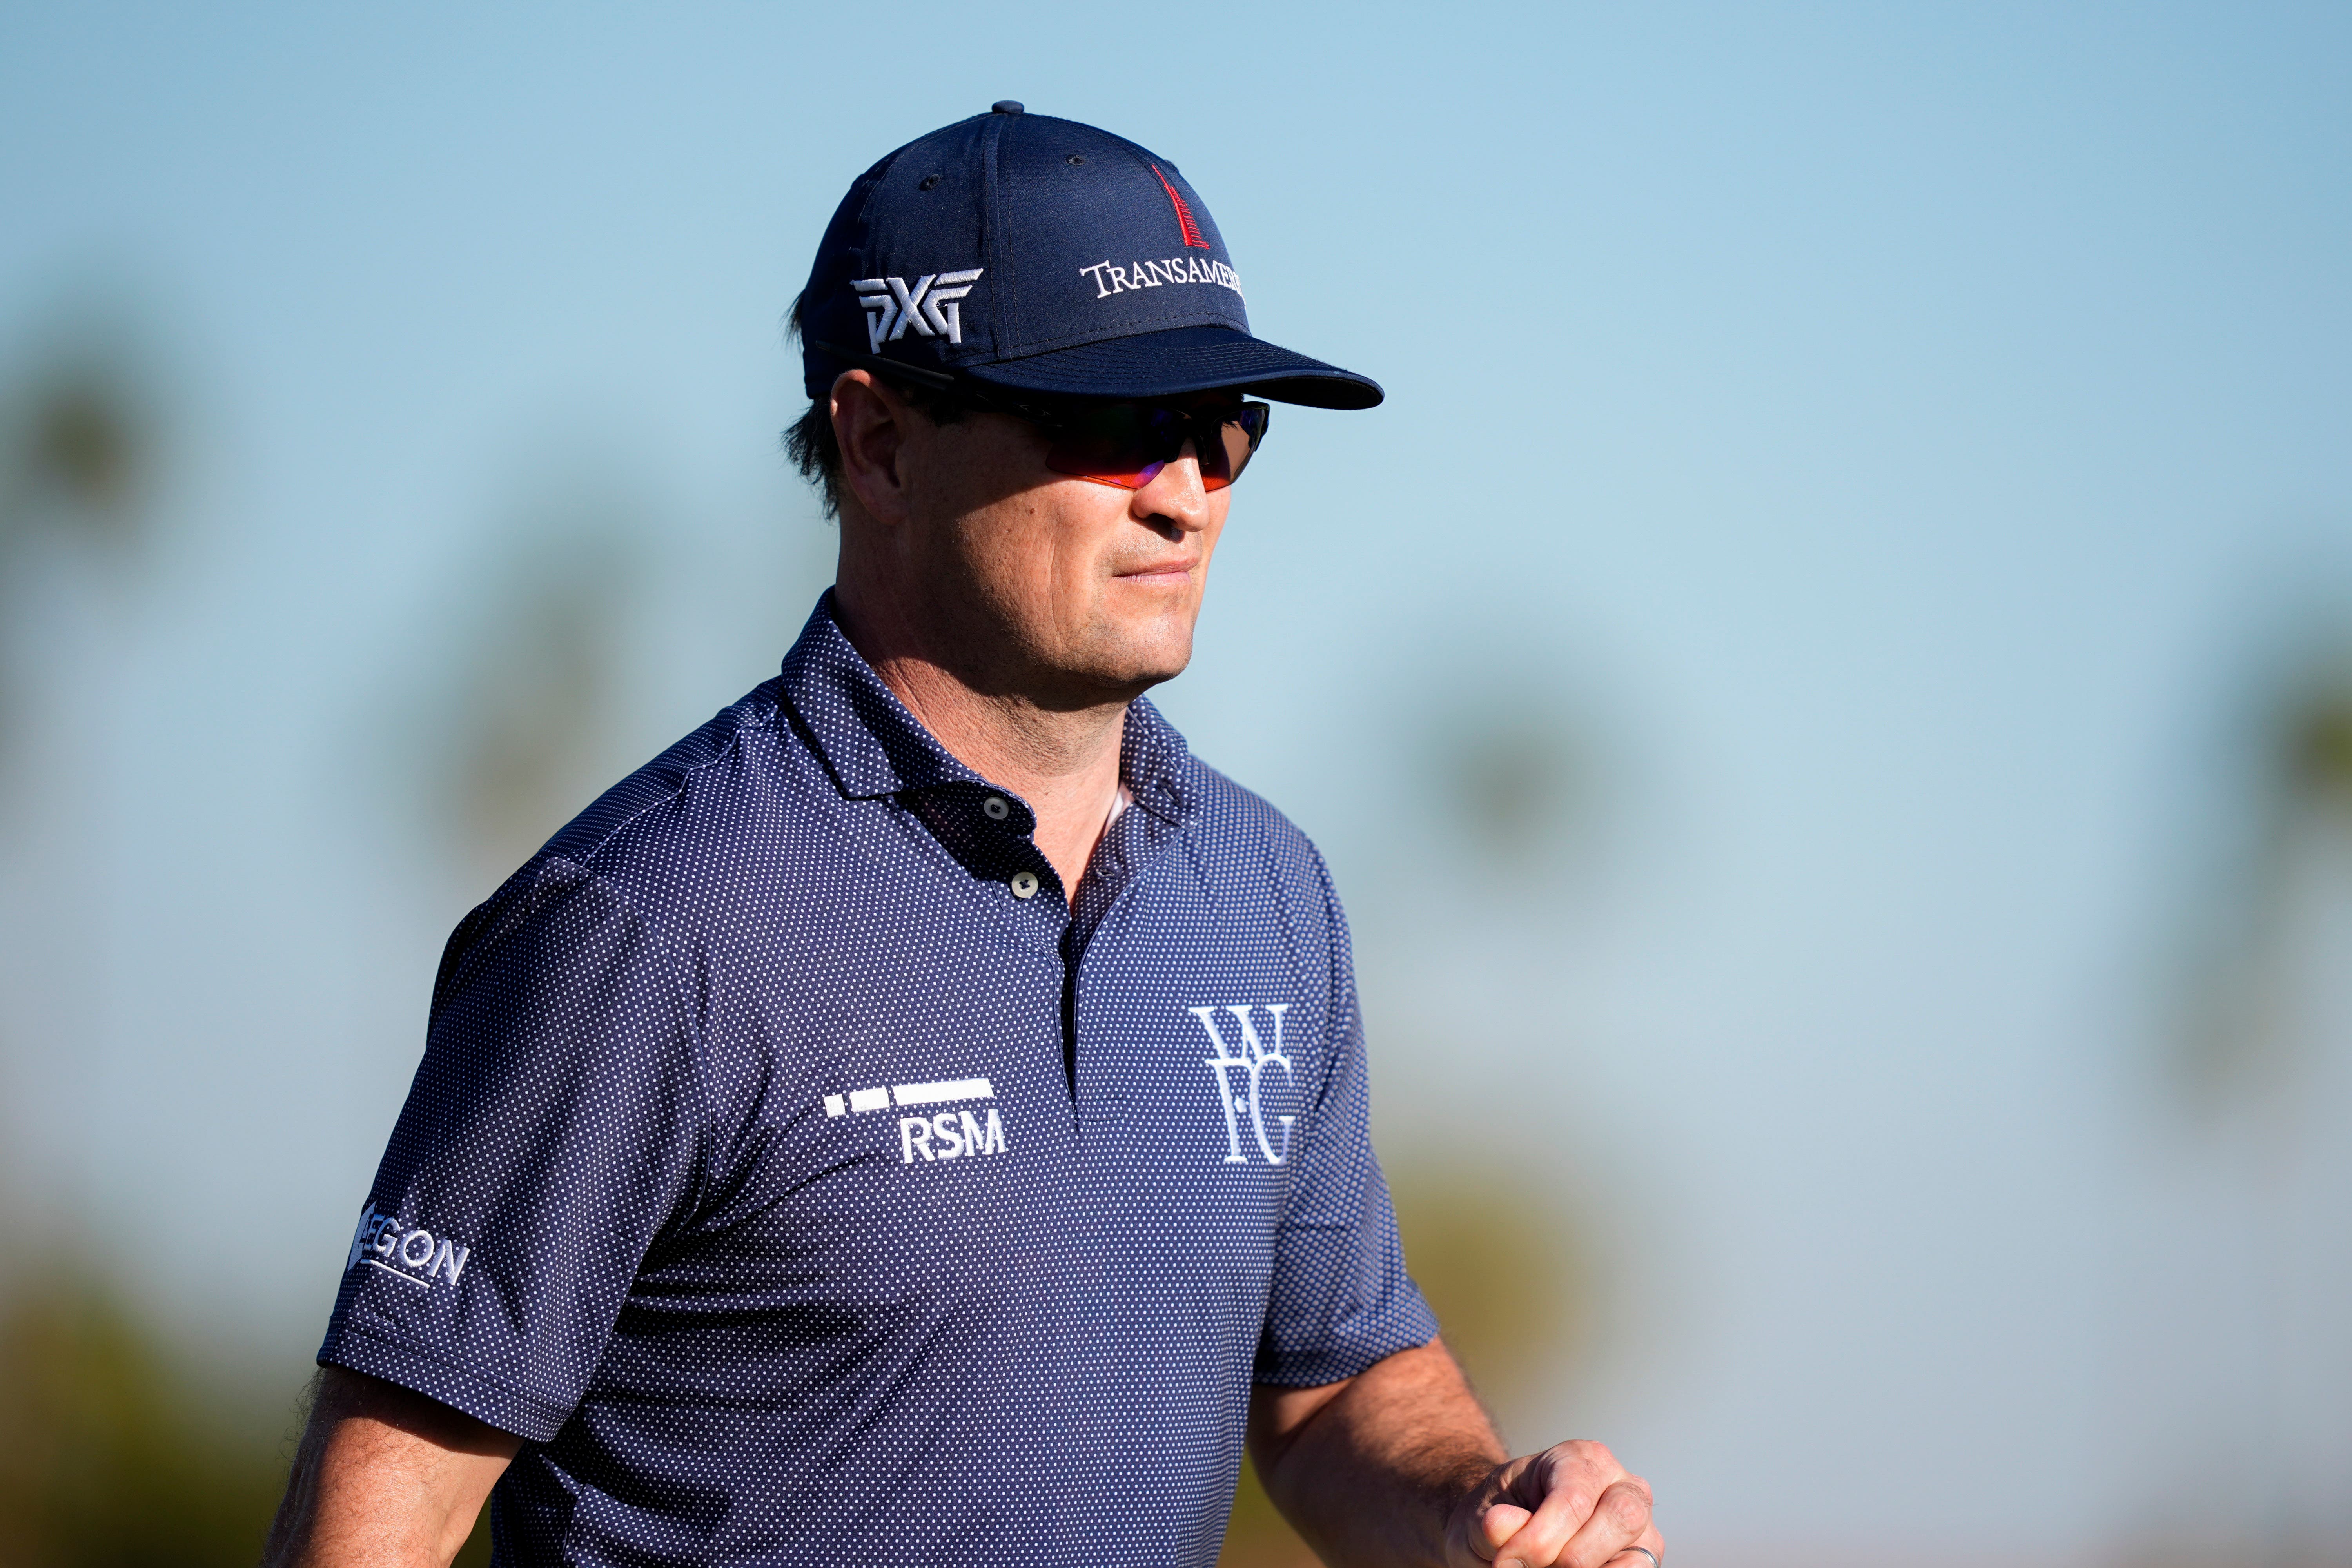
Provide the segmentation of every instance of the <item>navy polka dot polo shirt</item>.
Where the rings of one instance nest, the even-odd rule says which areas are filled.
[[[1130,709],[1120,768],[1133,802],[1105,834],[1075,908],[1030,837],[1030,808],[950,757],[878,680],[833,622],[828,596],[773,679],[604,795],[460,924],[439,968],[425,1054],[361,1217],[320,1360],[400,1383],[526,1439],[493,1497],[497,1552],[506,1563],[1210,1564],[1220,1548],[1253,1384],[1324,1384],[1433,1337],[1436,1325],[1403,1268],[1387,1192],[1368,1141],[1366,1068],[1344,920],[1316,849],[1277,812],[1198,762],[1147,701]]]

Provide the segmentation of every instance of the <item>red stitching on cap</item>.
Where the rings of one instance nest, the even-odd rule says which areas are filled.
[[[1153,173],[1160,180],[1172,205],[1181,226],[1184,243],[1189,247],[1213,248],[1203,237],[1187,205],[1178,191],[1156,165],[1151,165]]]

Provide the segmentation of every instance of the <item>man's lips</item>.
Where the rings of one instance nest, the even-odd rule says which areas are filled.
[[[1188,560],[1180,559],[1119,569],[1114,574],[1118,579],[1146,584],[1174,582],[1190,577],[1195,564]]]

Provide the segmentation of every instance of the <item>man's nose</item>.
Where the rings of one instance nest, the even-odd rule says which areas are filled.
[[[1167,462],[1150,482],[1134,492],[1133,510],[1139,521],[1162,520],[1187,532],[1199,532],[1209,526],[1210,509],[1194,443],[1188,438],[1176,458]]]

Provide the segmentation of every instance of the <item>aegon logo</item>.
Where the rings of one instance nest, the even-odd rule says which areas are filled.
[[[1215,1079],[1215,1089],[1228,1132],[1230,1149],[1224,1163],[1249,1163],[1241,1139],[1243,1114],[1246,1115],[1258,1149],[1269,1165],[1282,1165],[1289,1155],[1295,1115],[1278,1114],[1272,1118],[1282,1132],[1279,1151],[1269,1133],[1265,1096],[1265,1075],[1267,1068],[1280,1068],[1286,1089],[1295,1087],[1293,1066],[1283,1047],[1283,1017],[1292,1004],[1267,1004],[1264,1008],[1272,1017],[1273,1047],[1266,1047],[1253,1023],[1255,1005],[1196,1006],[1186,1009],[1200,1022],[1215,1054],[1204,1062]],[[1227,1040],[1220,1034],[1216,1016],[1221,1011],[1230,1015],[1238,1026],[1238,1037],[1230,1050]],[[1237,1092],[1236,1075],[1242,1075]]]
[[[430,1231],[421,1226],[403,1231],[395,1216],[376,1211],[371,1206],[365,1208],[351,1245],[345,1271],[364,1262],[413,1284],[428,1288],[436,1277],[444,1277],[455,1286],[469,1258],[469,1247],[445,1237],[436,1239]]]
[[[960,303],[984,271],[983,268],[919,277],[910,288],[900,277],[887,277],[851,281],[866,313],[870,352],[878,353],[883,343],[902,339],[910,328],[920,337],[945,337],[950,343],[961,343]]]
[[[951,1161],[963,1156],[1001,1153],[1007,1150],[1004,1131],[996,1107],[987,1107],[984,1121],[970,1110],[953,1110],[898,1119],[903,1164],[911,1164],[919,1154],[926,1162]],[[828,1118],[860,1114],[895,1105],[902,1109],[993,1098],[991,1079],[981,1078],[870,1088],[824,1097]]]

